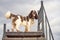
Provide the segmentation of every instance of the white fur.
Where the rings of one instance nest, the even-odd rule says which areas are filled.
[[[8,19],[10,17],[11,13],[9,10],[5,15],[6,18]]]
[[[25,21],[25,20],[23,22],[21,22],[21,19],[19,15],[18,18],[15,22],[16,23],[16,29],[18,29],[19,30],[19,27],[20,25],[23,25],[24,27],[27,28],[29,32],[30,31],[30,27],[33,25],[34,21],[31,20],[30,18],[29,21]],[[33,22],[33,23],[32,22]]]

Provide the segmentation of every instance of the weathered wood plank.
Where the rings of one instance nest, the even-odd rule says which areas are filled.
[[[9,37],[39,37],[44,36],[42,32],[6,32],[6,36]]]

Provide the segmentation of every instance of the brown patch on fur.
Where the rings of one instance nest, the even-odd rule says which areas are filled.
[[[29,16],[25,17],[27,18],[27,21],[29,21]]]
[[[23,23],[23,16],[20,15],[21,20]]]
[[[12,18],[12,24],[15,29],[16,24],[15,23],[15,22],[18,18],[17,15],[11,14],[10,18]]]
[[[24,17],[20,15],[21,20],[23,23],[24,20],[27,21],[25,20],[29,21],[29,16]]]
[[[30,17],[28,18],[32,18],[32,15],[33,9],[28,16]]]

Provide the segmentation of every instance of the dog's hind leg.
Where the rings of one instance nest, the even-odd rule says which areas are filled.
[[[28,32],[28,28],[26,24],[25,27],[25,32]]]
[[[16,25],[16,28],[15,28],[17,32],[20,32],[19,27],[19,25]]]
[[[12,25],[12,32],[14,32],[15,26],[16,25]]]
[[[16,24],[14,23],[12,23],[12,32],[14,32],[15,27],[16,29]]]

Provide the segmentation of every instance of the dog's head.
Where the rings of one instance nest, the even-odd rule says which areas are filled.
[[[30,18],[38,19],[38,16],[36,11],[35,10],[31,10],[30,14],[29,15]]]

